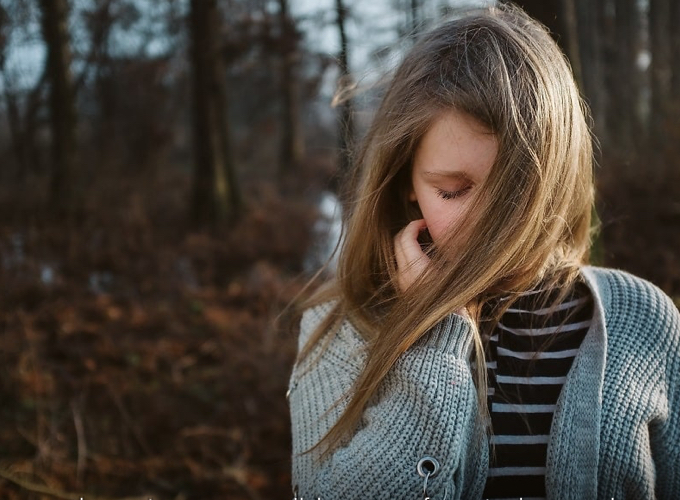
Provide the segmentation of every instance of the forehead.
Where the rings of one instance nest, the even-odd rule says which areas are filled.
[[[494,162],[498,151],[497,138],[487,127],[471,116],[458,110],[450,110],[437,117],[420,141],[415,151],[413,167],[414,173],[427,178],[448,177],[468,177],[474,180],[483,180]]]

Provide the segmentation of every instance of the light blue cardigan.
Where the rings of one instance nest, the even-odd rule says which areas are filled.
[[[416,470],[419,460],[428,457],[438,461],[438,471],[428,476],[426,495],[433,500],[481,498],[488,469],[489,448],[486,439],[473,431],[478,429],[476,393],[469,366],[473,337],[468,323],[460,316],[451,314],[401,357],[367,407],[359,428],[350,441],[321,464],[315,461],[319,453],[297,456],[320,440],[346,406],[347,398],[323,417],[323,413],[352,386],[364,363],[366,343],[348,321],[344,322],[316,364],[311,363],[322,350],[318,344],[307,358],[293,367],[289,387],[293,453],[292,460],[293,495],[297,500],[372,499],[423,499],[427,469]],[[575,359],[557,403],[548,444],[546,478],[547,498],[557,500],[622,499],[680,499],[680,314],[670,299],[652,284],[622,271],[586,266],[581,271],[595,299],[594,319]],[[298,347],[302,346],[330,308],[330,302],[304,311]]]

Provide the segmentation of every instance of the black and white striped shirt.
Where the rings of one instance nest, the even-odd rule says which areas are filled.
[[[558,306],[551,311],[534,307],[536,293],[547,293],[555,299],[558,292],[529,292],[521,296],[504,314],[485,343],[489,388],[488,400],[493,433],[491,443],[495,449],[495,455],[490,455],[489,471],[482,499],[511,499],[536,500],[546,498],[545,474],[548,439],[553,415],[560,392],[581,343],[590,325],[593,309],[589,290],[584,284],[578,283],[571,294]],[[542,351],[535,360],[530,361],[537,351]]]

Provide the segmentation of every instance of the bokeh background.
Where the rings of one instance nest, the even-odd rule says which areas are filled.
[[[290,424],[285,394],[296,347],[296,326],[286,305],[327,258],[339,235],[338,180],[352,168],[351,156],[378,102],[382,81],[420,31],[469,3],[443,0],[0,0],[0,499],[290,499]],[[596,263],[626,269],[657,284],[677,301],[680,297],[680,40],[680,2],[673,0],[529,0],[518,3],[549,27],[569,58],[581,89],[592,110],[597,140],[598,210],[602,229],[593,254]],[[338,86],[356,91],[334,100]]]

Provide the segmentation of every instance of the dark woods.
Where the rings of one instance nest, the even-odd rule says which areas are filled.
[[[549,26],[570,59],[573,69],[593,116],[595,133],[601,145],[597,172],[599,199],[598,213],[602,221],[602,236],[596,251],[603,251],[599,258],[609,265],[626,269],[652,280],[676,297],[680,288],[678,260],[668,243],[677,244],[680,237],[680,143],[678,139],[680,128],[675,117],[680,109],[680,32],[671,28],[680,22],[680,4],[672,0],[613,0],[598,2],[574,0],[553,0],[546,2],[526,0],[518,2]]]
[[[287,498],[289,494],[289,425],[285,388],[296,346],[294,330],[275,319],[302,284],[318,215],[318,196],[351,169],[351,151],[367,121],[351,98],[329,107],[336,80],[351,86],[391,52],[384,47],[387,32],[394,48],[398,37],[419,32],[428,21],[451,11],[453,3],[440,0],[390,0],[383,6],[391,27],[378,29],[360,1],[334,0],[313,9],[294,0],[0,0],[0,398],[0,498]],[[598,261],[630,270],[657,283],[673,296],[680,296],[680,265],[676,250],[680,243],[680,127],[673,119],[680,106],[680,36],[670,27],[680,23],[680,9],[673,0],[606,0],[522,1],[523,6],[552,29],[570,59],[594,118],[594,128],[601,145],[597,175],[603,231],[597,245]]]
[[[304,48],[301,31],[281,4],[182,1],[0,1],[0,145],[3,157],[0,169],[0,393],[4,403],[0,418],[0,498],[42,498],[271,498],[286,490],[289,470],[285,384],[294,349],[289,333],[273,321],[297,290],[316,215],[316,196],[334,161],[334,123],[322,128],[303,118],[315,104],[330,57]],[[317,150],[304,150],[305,138]]]

